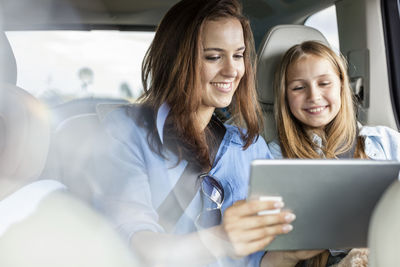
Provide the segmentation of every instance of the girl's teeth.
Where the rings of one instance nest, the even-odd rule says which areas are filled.
[[[309,109],[310,112],[313,113],[319,112],[325,109],[325,107],[321,107],[317,108]]]

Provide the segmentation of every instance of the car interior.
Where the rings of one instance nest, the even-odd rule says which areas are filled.
[[[90,173],[90,156],[106,152],[100,145],[107,138],[100,125],[101,118],[110,110],[122,104],[135,103],[141,92],[140,66],[144,54],[162,17],[178,0],[85,0],[0,0],[0,176],[0,188],[7,188],[10,179],[18,181],[11,190],[0,190],[0,199],[23,184],[38,179],[59,179],[84,200],[97,192]],[[357,119],[361,124],[384,125],[400,131],[400,51],[400,2],[393,0],[242,0],[243,10],[251,23],[257,51],[257,86],[259,102],[263,110],[264,127],[262,135],[269,142],[276,137],[273,115],[273,76],[279,58],[291,45],[307,40],[318,40],[329,45],[347,59],[352,88],[357,99]],[[400,190],[397,185],[392,187],[376,208],[370,230],[371,266],[392,266],[395,253],[389,254],[400,243],[400,237],[390,238],[390,233],[394,230],[394,221],[389,225],[390,210],[396,210],[400,199]],[[81,35],[93,34],[92,47],[82,41]],[[98,65],[91,65],[85,61],[90,57]],[[124,47],[117,42],[114,33],[124,43]],[[130,50],[138,51],[138,55],[130,54]],[[227,120],[230,114],[221,113]],[[119,76],[115,72],[125,73]]]

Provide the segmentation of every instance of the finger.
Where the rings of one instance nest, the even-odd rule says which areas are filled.
[[[224,229],[228,232],[238,230],[247,230],[251,229],[258,228],[280,224],[286,224],[294,221],[296,217],[293,213],[288,212],[284,211],[286,212],[281,212],[277,214],[259,215],[237,218],[234,220],[228,221],[223,218]]]
[[[244,243],[238,244],[234,247],[235,253],[237,256],[241,257],[246,256],[255,252],[263,250],[274,240],[273,236],[263,239],[256,240],[252,242],[248,243]]]
[[[278,209],[284,207],[284,203],[280,201],[266,201],[254,200],[251,200],[247,201],[241,201],[235,202],[235,204],[227,209],[225,212],[224,217],[233,217],[231,218],[247,216],[256,214],[261,211],[267,210]]]
[[[293,230],[293,226],[289,224],[284,224],[282,225],[278,225],[266,227],[259,228],[246,231],[236,232],[229,235],[231,242],[236,242],[240,243],[245,242],[251,242],[256,240],[263,239],[270,237],[273,237],[278,235],[287,233]]]

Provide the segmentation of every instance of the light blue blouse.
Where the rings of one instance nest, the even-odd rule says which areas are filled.
[[[147,140],[147,130],[137,125],[133,118],[128,115],[128,110],[136,108],[131,106],[125,106],[110,112],[103,121],[103,125],[111,137],[109,148],[109,155],[102,157],[96,165],[97,171],[98,193],[94,202],[98,209],[111,219],[117,228],[128,241],[135,232],[146,230],[157,232],[164,232],[163,228],[158,222],[157,208],[161,205],[174,186],[188,162],[182,161],[176,166],[176,157],[171,153],[166,153],[167,159],[163,158],[151,150]],[[272,157],[264,140],[261,136],[247,149],[243,150],[243,141],[240,136],[239,128],[225,124],[226,132],[216,156],[214,164],[210,172],[220,182],[224,189],[225,198],[222,207],[222,212],[235,202],[247,198],[250,167],[251,160],[264,159]],[[172,233],[177,234],[184,234],[197,231],[194,222],[202,208],[201,196],[198,192],[177,223]],[[258,266],[264,252],[262,251],[239,260],[224,259],[209,266]],[[157,127],[160,139],[164,123],[168,113],[168,109],[162,106],[157,116]]]
[[[367,156],[371,159],[376,160],[393,160],[400,161],[400,133],[390,128],[383,126],[364,126],[359,130],[359,135],[365,137],[365,152]],[[278,141],[274,140],[274,141],[268,143],[269,148],[274,158],[278,159],[282,157],[280,146]],[[315,135],[314,142],[317,143],[321,143],[321,138]]]

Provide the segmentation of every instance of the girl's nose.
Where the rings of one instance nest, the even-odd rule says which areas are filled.
[[[321,99],[321,92],[317,85],[312,84],[307,88],[309,88],[308,90],[308,94],[307,96],[310,101],[313,101]]]

